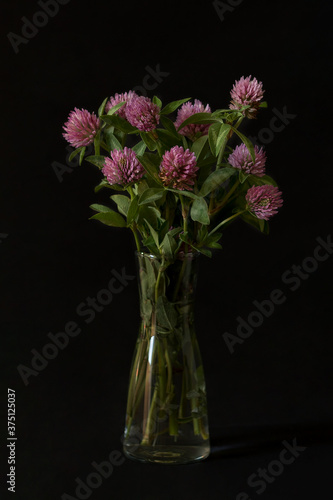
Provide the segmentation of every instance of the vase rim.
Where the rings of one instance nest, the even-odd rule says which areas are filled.
[[[200,252],[186,252],[188,253],[183,252],[178,252],[177,256],[178,259],[183,260],[186,258],[191,258],[189,259],[197,258],[200,254]],[[161,258],[147,252],[141,251],[136,250],[135,253],[136,256],[147,257],[153,260],[161,260]]]

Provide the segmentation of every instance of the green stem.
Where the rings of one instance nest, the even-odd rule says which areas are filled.
[[[96,142],[94,142],[95,155],[100,155],[100,142],[99,144],[97,140]]]
[[[186,383],[185,364],[185,358],[183,353],[183,364],[182,383],[181,396],[179,409],[179,413],[178,415],[179,419],[183,419],[185,415],[186,409]],[[190,422],[192,420],[192,416],[191,418]]]
[[[193,416],[193,426],[195,436],[200,434],[200,427],[199,418]],[[191,398],[191,407],[192,411],[198,408],[198,398]]]
[[[143,445],[147,445],[149,444],[151,440],[152,422],[153,415],[155,411],[157,393],[158,389],[156,385],[153,395],[151,403],[147,421],[144,436],[141,443]]]
[[[141,251],[140,242],[137,231],[136,225],[134,222],[133,226],[133,230],[131,227],[135,240],[136,244],[136,246],[139,253]]]
[[[237,121],[234,127],[234,128],[238,129],[238,128],[242,122],[244,118],[244,116],[241,116]]]
[[[134,220],[130,227],[133,233],[135,240],[136,246],[139,253],[141,251],[141,247],[140,240],[138,235],[138,231],[137,226],[135,221]],[[127,191],[128,189],[129,195],[130,193],[131,200],[133,200],[135,196],[132,186],[128,186]]]
[[[225,148],[227,143],[227,139],[226,139],[223,144],[219,152],[217,159],[216,169],[217,171],[222,160]]]
[[[184,199],[182,195],[179,195],[180,201],[181,201],[182,213],[183,220],[184,226],[184,234],[186,234],[188,229],[188,219],[186,210],[185,205]]]
[[[129,433],[132,421],[137,409],[143,395],[144,385],[144,372],[145,374],[144,365],[145,367],[144,360],[145,356],[149,357],[145,349],[144,352],[144,347],[147,340],[142,341],[142,330],[145,331],[145,328],[142,323],[141,328],[141,333],[140,337],[139,344],[133,365],[132,370],[130,383],[128,396],[127,409],[126,411],[127,417],[126,433],[125,437],[127,437]]]
[[[125,132],[121,140],[121,145],[123,149],[126,143],[127,138],[127,134]]]
[[[169,432],[170,436],[174,436],[176,441],[178,434],[178,422],[177,415],[175,409],[171,409],[169,415]],[[174,386],[172,386],[172,387],[174,391]]]
[[[128,186],[127,190],[130,195],[131,199],[131,201],[133,200],[135,196],[132,186],[130,186],[132,185]]]
[[[148,135],[152,140],[156,141],[157,138],[158,140],[158,135],[155,129],[153,130],[149,132],[148,131]]]
[[[158,353],[159,373],[159,395],[160,401],[164,401],[166,396],[165,392],[166,380],[166,375],[165,366],[164,362],[162,345],[160,341],[159,340],[158,347]]]
[[[230,217],[226,219],[220,223],[209,233],[210,235],[214,233],[220,227],[228,222],[229,222],[237,217],[243,213],[247,211],[245,210],[241,210],[243,211],[238,212]]]
[[[103,149],[105,149],[105,151],[110,152],[110,148],[108,147],[104,141],[100,141],[102,142],[100,144]]]
[[[163,344],[165,355],[167,367],[168,376],[167,381],[167,385],[166,392],[169,394],[171,392],[172,380],[172,366],[171,361],[169,355],[167,343],[166,339],[164,337],[163,342]]]
[[[145,373],[143,369],[142,369],[139,376],[136,386],[133,399],[133,405],[130,417],[127,432],[126,436],[127,434],[128,436],[128,431],[129,431],[132,420],[135,415],[142,398],[144,393],[145,386],[144,379],[141,375]]]
[[[165,218],[169,225],[170,227],[170,220],[169,222],[170,214],[170,206],[168,202],[168,200],[166,200],[166,205]]]
[[[228,201],[230,197],[234,192],[236,190],[240,183],[239,179],[237,179],[237,180],[234,184],[230,190],[223,199],[222,202],[215,207],[214,210],[212,210],[211,214],[214,214],[224,207]]]
[[[181,270],[178,279],[174,292],[173,298],[173,302],[177,301],[176,300],[180,285],[185,271],[186,263],[186,256],[183,261]],[[179,196],[181,202],[184,227],[184,234],[186,234],[188,229],[187,220],[187,214],[185,208],[183,197],[184,196],[180,195]],[[188,251],[188,245],[189,244],[185,243],[185,255]]]
[[[209,434],[207,433],[203,423],[203,419],[201,417],[200,419],[199,425],[200,427],[200,432],[203,439],[205,440],[209,438]]]
[[[218,170],[220,164],[223,158],[223,156],[227,142],[232,136],[233,135],[233,131],[231,130],[229,134],[231,134],[225,140],[218,155],[217,160],[216,166],[216,170]],[[211,214],[213,210],[213,206],[215,198],[215,190],[211,195],[210,200],[209,207],[209,211]],[[234,128],[238,129],[244,118],[242,115],[237,121]]]
[[[162,259],[158,272],[157,278],[155,286],[155,306],[156,304],[158,299],[159,293],[158,295],[159,286],[162,274],[165,270],[165,259],[163,255]]]
[[[140,342],[140,344],[137,348],[137,350],[135,358],[132,369],[131,370],[131,376],[128,394],[128,398],[127,409],[126,411],[127,415],[131,413],[131,410],[133,406],[133,401],[134,391],[135,379],[137,378],[138,372],[138,367],[140,366],[140,362],[142,347],[142,342]]]
[[[176,301],[180,286],[181,283],[185,272],[186,264],[186,257],[185,257],[182,264],[181,270],[179,274],[178,280],[175,288],[173,298],[173,302],[177,302]]]
[[[155,401],[157,393],[157,385],[155,388],[153,397],[151,400],[152,386],[152,381],[153,375],[152,366],[149,357],[149,351],[152,346],[154,351],[154,346],[151,345],[156,339],[156,324],[155,313],[153,309],[151,325],[150,338],[148,344],[148,356],[145,376],[144,391],[144,396],[143,421],[145,425],[145,429],[142,444],[148,444],[150,437],[150,424],[151,416],[153,409],[155,405]],[[154,353],[152,351],[152,359]]]
[[[210,197],[209,208],[208,206],[209,213],[212,213],[213,211],[213,207],[215,196],[215,190],[214,190]]]
[[[218,155],[216,165],[216,170],[220,169],[219,168],[219,164],[221,163],[227,142],[228,138],[226,138],[223,143]],[[215,189],[211,195],[209,205],[209,212],[211,212],[213,208],[215,198],[215,194],[216,190]]]

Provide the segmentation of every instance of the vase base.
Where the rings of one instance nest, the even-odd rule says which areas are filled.
[[[136,446],[130,445],[124,445],[124,452],[127,457],[133,460],[144,462],[170,465],[175,464],[184,464],[196,462],[207,458],[210,452],[210,445],[208,444],[197,446],[165,446],[161,445],[157,446],[137,445]]]

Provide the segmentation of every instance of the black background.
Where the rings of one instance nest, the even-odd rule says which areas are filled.
[[[271,222],[268,237],[237,221],[223,235],[223,249],[210,259],[202,257],[197,297],[196,322],[206,375],[212,450],[210,458],[199,464],[178,467],[146,465],[127,460],[91,494],[91,499],[136,498],[144,500],[199,497],[234,500],[241,490],[256,498],[256,492],[246,484],[248,476],[278,457],[284,438],[308,447],[260,496],[265,499],[331,498],[332,436],[332,358],[331,287],[332,255],[292,291],[281,275],[313,254],[319,236],[326,241],[332,230],[331,202],[331,140],[328,132],[330,96],[329,75],[332,65],[330,52],[332,5],[327,1],[268,2],[263,0],[244,0],[220,18],[212,2],[88,2],[70,1],[15,53],[6,34],[12,32],[21,36],[24,15],[30,20],[41,8],[36,1],[15,1],[2,6],[2,149],[0,226],[2,378],[2,446],[6,437],[6,387],[17,390],[17,499],[60,499],[65,492],[75,497],[75,477],[83,480],[93,471],[91,463],[105,461],[112,450],[120,450],[129,370],[139,322],[139,311],[136,278],[88,325],[75,311],[79,304],[106,286],[113,269],[135,275],[134,246],[130,233],[89,221],[91,203],[107,200],[105,193],[94,194],[93,187],[101,180],[98,169],[87,163],[63,174],[61,183],[54,170],[54,161],[66,165],[67,143],[62,137],[62,125],[74,106],[96,112],[104,98],[143,84],[148,66],[169,73],[148,96],[158,95],[164,103],[185,97],[198,98],[215,109],[228,106],[230,86],[243,75],[252,75],[263,81],[269,108],[261,111],[258,119],[246,122],[241,129],[251,137],[270,125],[275,109],[295,115],[281,131],[273,133],[266,145],[268,173],[277,179],[286,203]],[[281,289],[287,299],[231,355],[223,339],[223,332],[236,333],[238,315],[245,319],[255,308],[252,301],[268,299],[272,290]],[[40,351],[48,342],[47,334],[61,332],[69,321],[76,321],[82,332],[25,386],[17,370],[17,365],[31,366],[31,348]],[[4,453],[1,470],[7,472]]]

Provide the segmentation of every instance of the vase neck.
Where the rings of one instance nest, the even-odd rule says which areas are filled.
[[[165,300],[171,303],[181,306],[193,307],[195,296],[197,278],[198,258],[198,254],[181,254],[180,258],[171,263],[163,263],[162,260],[148,254],[137,252],[137,265],[139,280],[139,287],[140,297],[142,301],[148,301],[153,307],[158,301]]]

